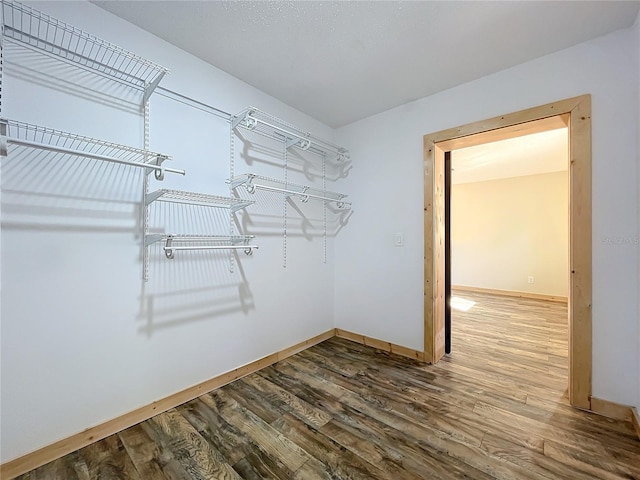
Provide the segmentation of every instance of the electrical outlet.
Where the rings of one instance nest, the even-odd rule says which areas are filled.
[[[535,282],[534,276],[528,276],[527,281],[528,284],[534,284]]]

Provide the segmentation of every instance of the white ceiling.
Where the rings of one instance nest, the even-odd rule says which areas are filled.
[[[568,143],[568,128],[562,128],[534,134],[455,150],[452,153],[452,184],[458,184],[485,181],[498,179],[563,171],[568,169],[569,148]]]
[[[458,85],[633,24],[640,7],[640,1],[273,1],[181,1],[91,0],[97,5],[137,25],[292,106],[333,127],[338,127],[405,103]]]

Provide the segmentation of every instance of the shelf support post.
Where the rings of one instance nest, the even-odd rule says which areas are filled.
[[[5,157],[8,155],[7,138],[7,122],[1,118],[0,123],[0,156]]]
[[[153,81],[145,86],[143,98],[143,106],[147,102],[156,88],[167,72],[163,70]]]

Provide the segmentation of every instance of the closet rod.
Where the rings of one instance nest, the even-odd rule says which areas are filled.
[[[187,251],[210,250],[242,250],[257,249],[260,247],[257,245],[218,245],[196,246],[172,246],[164,246],[162,250],[169,251],[173,250],[180,251]]]
[[[116,163],[132,166],[147,168],[157,171],[161,171],[185,175],[185,171],[171,168],[167,168],[157,165],[119,159],[117,158],[70,149],[31,141],[8,137],[6,137],[6,142],[10,144],[41,149],[58,153],[67,154]]]
[[[155,93],[178,102],[216,116],[225,120],[230,121],[232,115],[222,110],[187,96],[161,86],[159,86],[155,89]]]

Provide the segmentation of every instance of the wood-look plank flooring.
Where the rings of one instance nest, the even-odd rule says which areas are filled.
[[[333,338],[281,362],[21,476],[23,480],[57,479],[72,480],[114,479],[153,480],[219,479],[494,479],[640,479],[640,444],[631,425],[570,408],[567,398],[567,305],[543,301],[454,292],[454,296],[477,302],[468,312],[453,311],[453,353],[433,367],[341,339]]]

